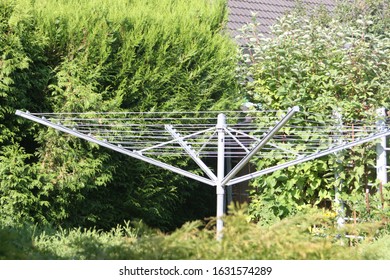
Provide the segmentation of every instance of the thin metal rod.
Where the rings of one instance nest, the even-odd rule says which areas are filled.
[[[169,141],[158,144],[154,146],[148,147],[141,150],[139,151],[142,152],[147,151],[153,149],[167,145],[173,143],[178,142],[178,139],[173,138],[175,139]],[[183,139],[189,138],[195,136],[199,134],[201,134],[214,129],[215,128],[211,128],[206,130],[197,132],[187,136],[181,137]],[[166,130],[168,131],[167,127],[166,125]]]
[[[206,142],[201,143],[199,143],[203,145],[198,149],[197,154],[199,155],[201,154],[203,150],[207,150],[206,147],[209,143],[210,144],[212,139],[216,133],[215,129],[212,134],[209,136],[207,140],[204,141]]]
[[[197,164],[206,174],[212,181],[217,182],[217,177],[209,168],[198,156],[194,150],[186,143],[184,141],[184,137],[182,137],[175,131],[171,125],[166,125],[166,129],[179,144],[187,153]]]
[[[278,170],[282,169],[298,164],[318,158],[333,153],[359,145],[365,143],[369,142],[376,139],[390,135],[390,130],[387,130],[363,139],[358,140],[344,145],[338,146],[301,158],[284,163],[268,168],[246,175],[233,179],[226,183],[226,185],[232,185],[252,179],[256,178],[260,176],[274,172]]]
[[[211,180],[184,170],[162,162],[142,155],[142,154],[136,152],[132,152],[123,148],[124,147],[117,146],[110,143],[99,140],[87,135],[58,124],[55,124],[45,119],[40,118],[24,112],[17,110],[15,114],[25,118],[47,126],[56,129],[60,131],[65,132],[77,137],[110,149],[121,153],[157,166],[171,171],[190,178],[209,185],[215,186],[215,182],[211,181]]]
[[[225,129],[225,131],[239,146],[241,146],[242,149],[247,153],[249,153],[249,151],[243,143],[239,141],[237,137],[232,134],[228,129]]]
[[[227,175],[222,181],[222,185],[225,185],[247,164],[250,160],[263,146],[267,144],[268,141],[272,139],[272,138],[284,125],[287,121],[291,119],[294,114],[299,111],[299,107],[298,106],[294,106],[293,108],[289,110],[289,111],[282,120],[281,120],[271,129],[269,133],[265,135],[261,142],[255,147],[251,150],[251,152],[244,157]]]
[[[269,145],[273,147],[281,150],[285,152],[293,154],[297,156],[300,156],[300,154],[294,151],[289,150],[272,143],[268,142],[267,145]],[[254,140],[258,142],[262,141],[258,138],[242,132],[229,128],[228,131],[230,130],[240,134],[248,138],[249,138]],[[243,142],[241,139],[240,143],[241,145],[245,145],[242,143],[248,143],[248,140],[244,140]],[[287,138],[279,141],[287,141],[288,138],[286,137]],[[278,141],[277,139],[273,139],[274,141]],[[244,149],[248,152],[250,152],[246,149]],[[229,132],[229,135],[231,135],[231,133]]]

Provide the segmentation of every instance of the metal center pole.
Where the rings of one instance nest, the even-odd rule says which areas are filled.
[[[216,229],[217,239],[221,240],[222,236],[223,222],[222,218],[225,213],[225,187],[222,183],[223,179],[225,175],[225,139],[226,117],[224,114],[219,114],[218,117],[217,124],[216,128],[218,133],[218,138],[217,171],[217,183],[216,187],[217,201],[217,211],[216,215],[217,221]]]
[[[340,177],[340,173],[344,170],[343,163],[339,157],[339,153],[334,153],[337,157],[336,161],[337,165],[335,175],[335,179],[340,181],[339,182],[335,187],[335,205],[334,210],[336,211],[337,215],[337,224],[340,229],[344,227],[345,221],[345,209],[343,200],[340,198],[340,194],[342,190],[344,182],[343,181]],[[343,135],[343,125],[342,114],[338,111],[334,111],[333,114],[335,116],[337,123],[336,130],[337,134],[342,135]],[[337,136],[336,140],[337,145],[342,145],[343,141],[344,140],[340,137],[342,136]]]
[[[386,144],[386,136],[385,136],[381,138],[376,147],[377,157],[377,178],[382,186],[383,186],[388,183],[387,172],[387,160],[386,149],[387,151]],[[377,129],[382,132],[384,129],[386,125],[385,120],[386,116],[386,112],[385,108],[381,108],[377,110],[377,112],[379,119],[377,122]]]

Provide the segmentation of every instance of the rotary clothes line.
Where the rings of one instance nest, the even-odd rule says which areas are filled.
[[[390,134],[390,129],[385,119],[380,128],[374,123],[360,121],[356,124],[343,125],[341,129],[333,119],[315,116],[311,113],[300,112],[300,108],[296,106],[286,111],[235,111],[217,112],[213,111],[195,112],[106,112],[70,113],[34,113],[18,111],[15,113],[22,117],[99,145],[134,158],[157,166],[198,181],[216,188],[217,200],[217,239],[222,237],[223,222],[222,218],[225,213],[226,187],[258,177],[279,170],[378,139],[382,139]],[[276,162],[274,165],[248,174],[237,176],[243,167],[255,159],[271,159]],[[174,165],[173,157],[185,157],[195,162],[199,168],[199,172],[189,171]],[[225,161],[233,158],[237,162],[229,171],[225,172]],[[205,160],[213,157],[217,160]]]

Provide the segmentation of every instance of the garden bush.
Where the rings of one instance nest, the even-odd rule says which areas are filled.
[[[390,72],[389,7],[387,1],[373,0],[362,1],[358,0],[353,4],[340,2],[331,13],[321,9],[317,11],[307,11],[301,8],[281,18],[272,27],[272,36],[266,36],[257,31],[257,22],[243,26],[242,40],[246,40],[247,46],[243,51],[239,76],[246,87],[245,97],[256,109],[271,110],[284,110],[297,105],[304,111],[294,125],[309,126],[313,123],[322,123],[334,117],[338,112],[342,124],[347,126],[356,121],[368,121],[374,126],[377,118],[376,109],[390,106],[390,85],[388,77]],[[334,202],[336,193],[344,203],[349,215],[356,211],[364,217],[364,194],[367,188],[373,194],[379,191],[380,186],[375,177],[376,143],[372,142],[349,150],[308,162],[260,177],[253,182],[252,198],[254,202],[252,206],[254,219],[258,208],[265,205],[272,210],[268,217],[281,218],[298,211],[307,204],[337,208]],[[276,164],[276,160],[261,160],[253,161],[253,165],[260,169]],[[315,140],[315,130],[313,126],[311,138]],[[356,204],[358,196],[360,207]]]

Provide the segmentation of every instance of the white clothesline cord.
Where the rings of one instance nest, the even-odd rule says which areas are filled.
[[[176,155],[183,156],[187,155],[179,143],[178,139],[174,139],[164,126],[168,125],[177,131],[180,135],[180,141],[185,141],[195,152],[199,157],[216,157],[217,142],[216,123],[218,114],[222,113],[226,115],[227,125],[225,132],[226,156],[235,157],[242,157],[248,154],[255,145],[268,133],[270,128],[279,121],[286,111],[270,110],[266,111],[230,111],[172,112],[94,112],[76,113],[72,112],[58,113],[31,113],[31,115],[43,118],[51,122],[67,127],[94,138],[109,142],[129,150],[156,156],[163,156]],[[285,126],[280,129],[265,146],[261,149],[256,157],[268,158],[273,156],[291,158],[314,153],[342,143],[348,143],[379,131],[375,120],[360,120],[343,124],[335,118],[329,118],[319,121],[314,118],[321,115],[304,112],[298,112]],[[384,125],[388,127],[388,117]]]

